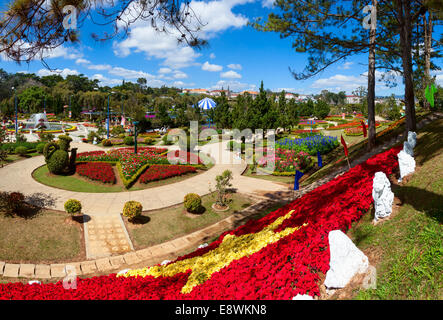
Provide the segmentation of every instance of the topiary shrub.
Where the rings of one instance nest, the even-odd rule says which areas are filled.
[[[66,212],[72,215],[80,213],[82,208],[81,203],[79,200],[73,199],[69,199],[64,203],[64,207]]]
[[[129,136],[128,136],[124,138],[124,144],[130,146],[132,146],[134,143],[134,138]]]
[[[45,143],[41,143],[36,146],[36,151],[40,154],[42,154],[45,146],[47,144]]]
[[[127,217],[129,221],[132,221],[141,215],[142,211],[143,208],[141,203],[136,201],[127,201],[124,206],[123,211],[123,216]]]
[[[144,143],[150,145],[152,145],[153,144],[155,140],[149,137],[148,137],[144,139]]]
[[[71,141],[72,143],[72,138],[66,135],[61,135],[57,138],[59,138],[58,143],[60,147],[61,150],[68,151],[69,149]]]
[[[192,193],[188,193],[184,198],[184,206],[187,211],[193,213],[195,213],[199,211],[201,207],[202,202],[201,198],[198,194]]]
[[[51,156],[55,151],[59,149],[59,145],[57,143],[53,142],[47,142],[43,149],[43,154],[45,158],[46,161],[48,161]]]
[[[27,154],[28,150],[26,147],[22,146],[17,146],[19,147],[16,147],[14,151],[15,153],[16,154],[21,156],[25,156]]]
[[[112,143],[110,139],[103,139],[102,141],[102,145],[105,146],[112,146]]]
[[[58,149],[60,150],[55,150],[47,161],[47,166],[49,171],[54,174],[59,174],[63,172],[65,168],[69,165],[69,157],[68,152]]]

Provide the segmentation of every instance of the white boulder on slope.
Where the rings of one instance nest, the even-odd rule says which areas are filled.
[[[360,251],[346,234],[339,230],[335,230],[330,232],[328,236],[330,249],[330,268],[326,274],[325,285],[328,289],[335,288],[342,288],[346,286],[354,275],[360,273],[364,273],[368,270],[369,264],[368,258]]]

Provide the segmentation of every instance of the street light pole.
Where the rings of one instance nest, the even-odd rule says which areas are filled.
[[[113,91],[108,94],[107,114],[107,139],[111,138],[110,137],[110,131],[109,133],[110,125],[110,105],[109,107],[110,103],[110,95],[114,93]]]
[[[16,138],[17,140],[18,130],[18,119],[17,102],[17,98],[16,91],[15,87],[12,87],[12,90],[14,90],[14,95],[15,111],[15,130]]]
[[[133,121],[134,127],[134,153],[137,154],[137,127],[138,121]]]

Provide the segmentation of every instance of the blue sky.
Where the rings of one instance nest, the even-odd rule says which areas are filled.
[[[48,53],[47,63],[54,69],[58,69],[62,75],[71,74],[84,74],[91,78],[99,79],[102,85],[111,85],[120,84],[123,80],[135,82],[140,76],[146,78],[150,86],[158,87],[163,85],[184,88],[199,88],[216,89],[229,87],[232,91],[257,90],[262,79],[265,87],[274,91],[285,90],[303,94],[319,93],[323,88],[334,92],[345,91],[350,95],[357,86],[366,86],[367,80],[363,75],[366,70],[367,55],[353,56],[345,62],[334,65],[311,79],[297,82],[290,73],[288,67],[296,71],[302,71],[306,63],[307,55],[294,52],[289,39],[280,39],[279,34],[258,32],[246,25],[247,21],[259,16],[266,16],[272,9],[272,0],[220,0],[218,1],[192,1],[191,5],[207,25],[203,29],[202,34],[209,42],[210,46],[200,51],[178,45],[172,35],[157,34],[144,22],[140,21],[132,26],[130,36],[123,39],[116,39],[103,43],[98,43],[91,39],[90,33],[103,30],[87,21],[79,30],[81,34],[81,44],[76,46],[62,46]],[[3,59],[0,67],[9,72],[31,72],[41,75],[51,74],[38,60],[20,66],[13,62]],[[378,82],[376,90],[376,95],[402,94],[403,86],[400,79],[398,87],[391,89]],[[443,73],[437,72],[438,82],[443,82]],[[7,2],[2,0],[3,5]]]

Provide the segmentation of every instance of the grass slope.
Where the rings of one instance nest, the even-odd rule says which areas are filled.
[[[443,230],[442,226],[443,218],[443,142],[441,138],[443,133],[443,120],[439,120],[427,126],[418,132],[418,141],[415,150],[415,157],[417,165],[416,172],[402,185],[392,185],[392,190],[400,202],[400,207],[393,214],[392,218],[376,226],[372,225],[373,213],[368,213],[350,230],[349,235],[360,249],[367,253],[376,252],[377,284],[377,289],[360,290],[353,298],[360,299],[443,299]]]

